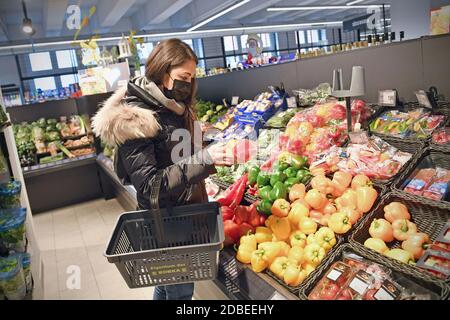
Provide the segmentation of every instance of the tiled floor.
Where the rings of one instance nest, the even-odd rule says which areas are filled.
[[[107,201],[101,199],[48,212],[34,215],[34,222],[38,240],[44,261],[44,299],[120,299],[147,300],[152,298],[153,288],[133,289],[128,288],[115,266],[109,263],[103,255],[106,245],[118,216],[124,211],[116,200]],[[81,285],[80,289],[72,289],[73,267],[79,268],[81,277],[80,281]]]

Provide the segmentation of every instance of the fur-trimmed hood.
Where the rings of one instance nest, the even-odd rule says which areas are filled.
[[[102,141],[111,146],[120,145],[127,141],[142,138],[151,138],[156,136],[161,128],[156,116],[157,112],[167,109],[179,115],[183,114],[186,106],[171,99],[166,98],[162,92],[155,83],[149,81],[144,77],[138,77],[129,82],[128,85],[120,88],[108,99],[104,103],[92,120],[92,127],[95,134],[102,139]]]

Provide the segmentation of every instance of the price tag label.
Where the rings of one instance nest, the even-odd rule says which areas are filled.
[[[289,108],[297,108],[297,101],[295,96],[293,97],[292,97],[287,98],[288,109]]]
[[[379,105],[384,106],[386,106],[395,107],[397,103],[397,91],[395,90],[381,90],[383,91],[379,91]]]
[[[269,300],[286,300],[288,299],[279,293],[280,292],[275,291],[274,293]]]
[[[375,299],[378,300],[394,300],[394,297],[389,293],[383,288],[383,287],[379,289],[374,296]]]
[[[342,274],[343,273],[335,269],[334,269],[332,270],[331,270],[327,276],[327,278],[333,281],[336,281]]]
[[[231,103],[233,107],[234,106],[239,104],[239,96],[233,96],[232,99]]]
[[[424,90],[420,90],[416,92],[415,93],[419,104],[422,105],[427,108],[432,109],[433,107],[426,92]]]
[[[349,287],[360,294],[361,295],[363,295],[365,292],[368,286],[369,285],[365,282],[356,277],[355,277],[351,283],[350,283]]]

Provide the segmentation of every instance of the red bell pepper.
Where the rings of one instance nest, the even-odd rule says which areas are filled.
[[[236,243],[240,240],[241,230],[240,226],[231,220],[227,220],[225,221],[224,222],[224,228],[225,240],[224,245],[231,245]]]
[[[256,227],[260,226],[261,225],[260,220],[260,216],[258,212],[257,213],[256,205],[254,204],[250,205],[252,206],[247,207],[247,213],[248,211],[247,217],[247,221],[251,226]]]
[[[234,216],[234,210],[227,206],[222,206],[221,209],[222,213],[222,217],[223,221],[230,220],[232,220]]]
[[[243,223],[248,221],[248,212],[247,208],[249,207],[240,205],[238,206],[237,206],[234,212],[234,217],[233,221],[239,225],[240,225]]]
[[[240,230],[240,235],[238,240],[241,239],[239,238],[250,233],[255,233],[255,228],[246,222],[243,223],[239,225],[238,226]]]

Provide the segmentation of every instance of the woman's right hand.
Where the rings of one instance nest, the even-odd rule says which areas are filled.
[[[235,160],[232,151],[226,149],[226,145],[222,143],[219,142],[211,145],[206,148],[206,150],[208,153],[213,163],[213,164],[221,166],[230,166],[234,164]]]

